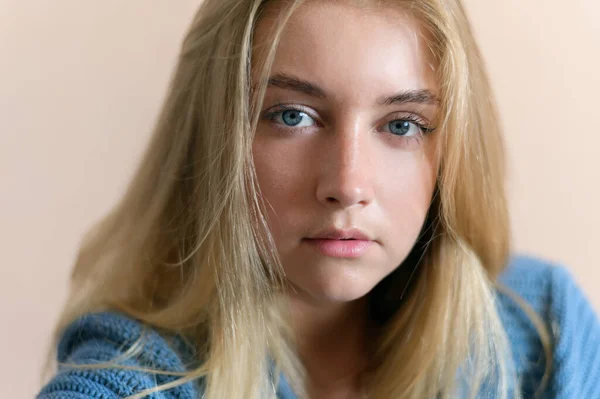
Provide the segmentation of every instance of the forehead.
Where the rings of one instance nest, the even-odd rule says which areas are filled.
[[[348,97],[365,99],[372,95],[393,90],[436,89],[432,59],[426,37],[420,23],[397,6],[386,5],[365,7],[356,5],[353,1],[312,1],[302,3],[294,12],[284,28],[274,61],[271,74],[283,73],[310,80],[331,91]],[[268,15],[258,24],[254,41],[259,45],[268,45],[271,39],[270,32],[273,20]]]

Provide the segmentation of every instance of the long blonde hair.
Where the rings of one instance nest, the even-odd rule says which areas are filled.
[[[272,44],[254,49],[253,33],[270,0],[204,0],[182,45],[181,53],[167,98],[150,143],[133,180],[119,205],[85,236],[72,276],[72,291],[57,328],[57,335],[79,315],[107,309],[119,310],[151,327],[180,334],[195,344],[203,366],[185,373],[179,381],[153,390],[159,390],[204,377],[206,399],[274,397],[268,360],[272,358],[300,395],[304,395],[304,372],[295,352],[285,307],[278,298],[285,293],[285,279],[266,224],[252,161],[252,140],[265,84],[283,26],[301,0],[278,2],[278,16],[272,27]],[[508,259],[509,229],[504,187],[504,156],[501,132],[484,66],[460,0],[389,0],[419,20],[426,32],[440,85],[442,154],[437,190],[422,237],[407,260],[372,292],[372,310],[380,322],[380,334],[368,382],[370,398],[443,398],[473,396],[491,380],[496,398],[508,397],[513,377],[509,347],[495,307],[495,281]]]

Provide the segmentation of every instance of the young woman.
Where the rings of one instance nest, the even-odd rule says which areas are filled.
[[[204,0],[184,43],[175,76],[149,149],[124,199],[87,237],[74,270],[72,293],[58,327],[58,371],[37,397],[41,399],[76,398],[378,398],[444,398],[491,397],[600,398],[600,322],[566,270],[527,258],[509,257],[509,230],[504,188],[504,160],[501,133],[481,59],[460,0],[353,1],[349,0]]]

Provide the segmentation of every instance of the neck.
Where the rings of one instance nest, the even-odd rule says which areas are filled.
[[[306,369],[312,391],[330,392],[355,388],[362,373],[367,366],[369,357],[368,344],[367,297],[348,303],[339,304],[310,302],[299,297],[293,297],[291,301],[292,309],[292,319],[300,357]]]

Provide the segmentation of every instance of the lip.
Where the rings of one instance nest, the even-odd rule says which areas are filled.
[[[352,239],[354,240],[373,241],[370,236],[359,229],[354,228],[350,229],[346,229],[328,228],[317,233],[312,237],[308,238],[311,239],[348,240]]]
[[[344,230],[332,228],[324,230],[318,233],[313,237],[304,239],[305,242],[322,255],[337,258],[358,258],[364,255],[375,242],[365,233],[357,229],[348,229]]]
[[[305,242],[309,245],[313,247],[316,251],[325,256],[336,258],[358,258],[364,255],[374,242],[373,241],[359,240],[347,240],[325,239],[306,239]]]

